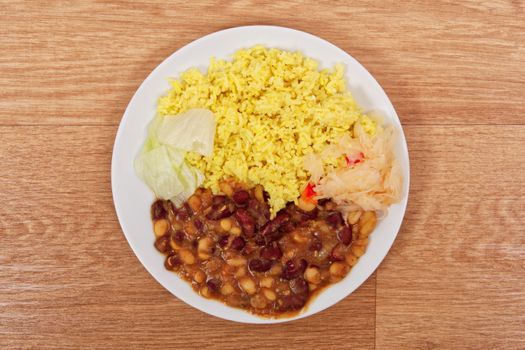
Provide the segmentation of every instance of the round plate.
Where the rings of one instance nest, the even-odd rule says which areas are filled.
[[[126,238],[137,257],[152,276],[170,292],[188,304],[206,313],[229,320],[248,323],[275,323],[288,321],[312,315],[336,303],[354,291],[374,272],[389,250],[401,225],[407,204],[409,181],[409,162],[407,146],[400,122],[390,101],[381,87],[368,71],[351,56],[332,44],[311,34],[287,28],[271,26],[247,26],[223,30],[203,37],[183,47],[164,60],[143,82],[132,98],[124,114],[117,133],[113,151],[111,175],[113,197],[117,215]],[[268,319],[259,317],[216,301],[205,299],[193,291],[189,284],[164,268],[163,262],[164,258],[154,247],[154,237],[150,215],[150,206],[155,196],[139,179],[134,172],[133,161],[146,137],[146,127],[155,114],[157,99],[169,90],[168,78],[177,76],[188,68],[196,67],[205,71],[212,56],[229,59],[234,52],[257,44],[292,51],[298,51],[320,62],[321,68],[330,67],[337,63],[344,64],[349,89],[363,110],[378,110],[385,116],[387,122],[394,124],[399,130],[399,140],[396,151],[404,173],[404,194],[401,202],[391,207],[386,217],[380,221],[370,238],[366,254],[362,256],[346,278],[326,289],[310,303],[303,312],[291,318]]]

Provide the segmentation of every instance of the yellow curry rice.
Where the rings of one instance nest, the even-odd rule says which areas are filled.
[[[312,152],[320,152],[326,144],[335,141],[344,133],[350,131],[354,123],[358,121],[371,133],[375,127],[374,122],[361,112],[346,87],[342,65],[319,71],[317,62],[297,52],[291,52],[256,46],[237,51],[231,61],[211,59],[206,75],[194,68],[182,73],[179,79],[170,81],[172,88],[167,95],[159,98],[158,109],[159,115],[176,115],[192,108],[208,108],[215,114],[217,125],[213,156],[206,158],[190,152],[187,156],[188,162],[205,173],[204,186],[218,193],[220,180],[233,177],[250,185],[261,184],[269,194],[272,216],[288,202],[296,200],[310,177],[303,168],[303,156]]]

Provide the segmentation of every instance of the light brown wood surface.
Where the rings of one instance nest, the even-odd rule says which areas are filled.
[[[521,1],[304,2],[243,0],[199,2],[1,1],[0,14],[0,349],[250,349],[267,348],[312,349],[525,349],[525,3]],[[272,24],[292,27],[321,36],[353,55],[376,77],[394,103],[404,127],[410,151],[412,179],[409,204],[403,226],[390,253],[375,274],[353,294],[326,311],[309,318],[276,326],[245,325],[220,320],[191,308],[168,293],[145,271],[130,249],[120,229],[111,200],[110,163],[115,133],[126,105],[145,76],[170,53],[205,34],[229,27],[250,24]]]

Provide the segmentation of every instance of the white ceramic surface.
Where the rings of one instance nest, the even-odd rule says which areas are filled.
[[[177,297],[192,306],[206,313],[229,320],[248,323],[275,323],[288,321],[312,315],[336,303],[350,294],[372,274],[387,254],[400,228],[407,204],[409,181],[409,162],[407,146],[398,116],[383,89],[366,69],[347,53],[330,43],[311,34],[287,28],[271,26],[247,26],[223,30],[203,37],[179,49],[155,68],[138,89],[129,104],[122,119],[117,133],[113,151],[111,175],[113,197],[117,215],[126,238],[141,263],[158,282]],[[164,268],[163,257],[153,246],[154,240],[150,218],[150,206],[154,199],[152,192],[139,180],[134,171],[133,161],[146,137],[146,126],[155,114],[157,99],[169,89],[168,77],[176,77],[191,66],[206,70],[210,57],[229,58],[238,49],[252,46],[257,44],[286,50],[299,51],[319,61],[322,69],[341,62],[345,65],[348,87],[363,110],[379,110],[392,123],[398,127],[400,136],[396,150],[405,176],[404,194],[401,202],[391,207],[387,216],[380,222],[370,238],[367,252],[344,280],[326,289],[301,313],[293,318],[265,319],[215,301],[206,299],[196,294],[188,284]]]

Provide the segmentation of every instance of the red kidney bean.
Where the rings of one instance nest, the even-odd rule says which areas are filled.
[[[345,248],[343,244],[339,243],[338,244],[334,246],[331,252],[330,256],[333,261],[341,261],[345,260]]]
[[[308,290],[309,291],[307,282],[301,277],[297,278],[290,281],[289,284],[291,291],[295,294],[308,294]]]
[[[254,238],[254,242],[258,245],[264,245],[266,244],[266,240],[265,239],[261,234],[257,234]]]
[[[216,292],[220,289],[221,285],[221,283],[218,279],[212,278],[205,283],[212,292]]]
[[[249,263],[249,269],[254,272],[265,272],[271,269],[272,263],[270,260],[264,259],[252,259]]]
[[[305,305],[307,300],[307,296],[303,295],[302,295],[293,294],[282,297],[278,302],[277,307],[280,311],[291,311],[300,309]]]
[[[176,213],[176,218],[181,221],[184,221],[188,219],[190,215],[186,209],[187,208],[181,207],[183,208],[178,209]]]
[[[287,233],[291,232],[297,228],[298,227],[297,224],[293,224],[292,222],[288,222],[281,226],[280,231],[284,232],[282,233]]]
[[[256,227],[259,228],[263,227],[267,223],[269,219],[269,209],[265,203],[260,203],[256,198],[251,198],[248,203],[247,209],[250,215],[255,218]]]
[[[296,223],[301,221],[302,219],[300,214],[297,209],[298,209],[296,205],[292,202],[289,202],[284,209],[280,210],[278,214],[282,212],[285,212],[289,214],[291,219],[290,221]]]
[[[271,220],[261,228],[261,234],[264,236],[269,236],[290,221],[290,216],[288,213],[284,212],[279,212],[274,219]]]
[[[161,219],[166,217],[167,213],[167,212],[164,206],[164,201],[160,200],[157,200],[152,204],[151,209],[151,216],[153,220],[156,220]]]
[[[248,202],[248,204],[247,209],[251,216],[257,217],[260,213],[259,212],[259,202],[257,199],[253,198],[251,198]]]
[[[188,202],[184,202],[183,206],[185,210],[188,214],[190,217],[194,215],[193,211],[189,205]]]
[[[198,219],[194,219],[194,222],[193,222],[198,231],[202,232],[202,231],[204,227],[203,222]]]
[[[222,248],[226,247],[227,243],[228,245],[229,239],[229,235],[225,235],[221,237],[218,242],[219,246]]]
[[[300,215],[302,220],[306,221],[310,220],[314,220],[318,217],[319,211],[317,207],[310,211],[304,211],[299,208],[296,209],[297,211]]]
[[[260,206],[259,205],[260,202],[256,199],[254,198],[250,198],[248,202],[248,209],[252,209],[256,211],[258,211]]]
[[[173,255],[169,255],[166,259],[164,265],[167,270],[173,270],[174,268],[182,263],[180,259],[177,255],[171,254]]]
[[[212,204],[216,205],[224,203],[226,201],[227,197],[223,195],[215,195],[212,200]]]
[[[285,232],[281,230],[276,230],[278,231],[274,231],[264,237],[265,239],[265,244],[268,244],[272,242],[277,241],[281,238],[282,238],[285,233]]]
[[[337,234],[337,239],[338,237],[339,241],[345,245],[349,245],[352,241],[352,231],[351,227],[347,226],[345,226],[340,230],[339,230]]]
[[[239,236],[234,238],[231,244],[231,248],[240,251],[245,247],[246,244],[245,239]]]
[[[181,230],[178,230],[172,234],[172,239],[178,242],[182,242],[183,241],[185,237],[185,233]]]
[[[247,210],[246,210],[242,208],[238,208],[235,212],[235,216],[243,230],[243,232],[246,236],[250,237],[254,235],[255,229],[255,225],[254,220],[250,215]]]
[[[307,266],[307,263],[305,259],[301,259],[297,261],[292,260],[288,260],[285,265],[283,270],[282,277],[283,278],[289,280],[293,279],[299,276],[303,273]]]
[[[250,193],[244,190],[240,190],[236,192],[235,192],[232,197],[233,201],[239,206],[243,206],[247,205],[249,200],[250,200]]]
[[[269,206],[267,205],[269,204],[264,203],[261,207],[261,211],[263,215],[266,220],[266,221],[270,220],[271,215]]]
[[[170,249],[170,245],[169,243],[170,239],[168,235],[165,235],[160,237],[156,240],[154,245],[157,250],[162,253],[166,253]]]
[[[269,220],[264,213],[259,213],[259,214],[255,216],[256,220],[256,225],[257,229],[261,229],[268,221]]]
[[[322,248],[322,242],[320,238],[316,236],[313,236],[311,240],[311,242],[309,248],[310,251],[320,251]]]
[[[212,205],[211,210],[206,216],[207,219],[212,220],[219,220],[230,216],[233,214],[233,210],[232,205],[229,204],[231,203],[224,202],[223,203],[215,204]]]
[[[339,228],[338,227],[343,225],[343,219],[341,213],[337,211],[333,211],[325,219],[328,224],[335,228]]]
[[[277,260],[281,258],[282,256],[282,252],[277,242],[272,242],[271,244],[261,248],[260,253],[260,257],[263,258],[270,260]]]

